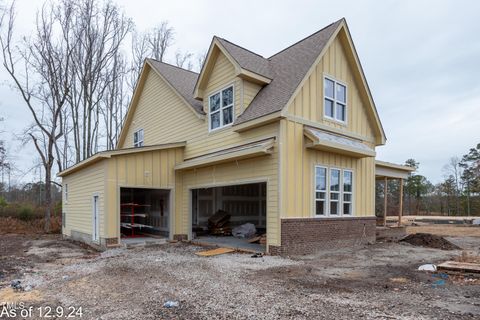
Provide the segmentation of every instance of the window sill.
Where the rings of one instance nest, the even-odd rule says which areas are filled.
[[[340,125],[346,128],[347,126],[348,128],[348,123],[345,121],[338,120],[334,118],[331,118],[327,116],[323,116],[323,120],[328,123],[330,123]]]
[[[215,134],[215,133],[224,131],[231,128],[233,124],[233,121],[232,123],[225,126],[224,126],[217,128],[209,130],[209,135],[211,134]]]

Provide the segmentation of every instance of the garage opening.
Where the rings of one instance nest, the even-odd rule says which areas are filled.
[[[169,237],[170,196],[170,190],[158,189],[132,188],[120,188],[120,222],[121,236],[123,239],[134,238],[138,239],[147,237],[160,238]]]
[[[239,249],[244,249],[258,252],[265,251],[266,237],[266,183],[254,183],[250,184],[246,184],[196,189],[192,189],[192,238],[197,242]]]

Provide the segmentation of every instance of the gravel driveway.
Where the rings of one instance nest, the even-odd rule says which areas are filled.
[[[480,280],[449,277],[443,285],[437,285],[437,275],[416,271],[419,264],[430,262],[436,263],[460,254],[460,252],[416,247],[408,244],[384,243],[358,248],[333,251],[311,256],[290,259],[275,257],[252,258],[249,254],[228,254],[212,257],[198,257],[194,253],[205,248],[180,243],[144,248],[110,250],[99,254],[61,240],[40,240],[26,241],[22,237],[22,257],[31,261],[0,280],[0,303],[8,297],[36,307],[45,306],[82,307],[83,319],[347,319],[478,319],[480,315]],[[23,285],[30,285],[33,291],[12,294],[8,285],[15,276],[21,279]],[[178,307],[166,308],[162,305],[168,301],[178,301]],[[480,237],[469,242],[480,243]]]

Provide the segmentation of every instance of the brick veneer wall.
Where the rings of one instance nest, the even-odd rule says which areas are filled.
[[[314,253],[321,250],[335,248],[346,247],[375,242],[376,217],[342,217],[340,218],[293,218],[281,219],[281,246],[269,246],[269,253],[276,255],[301,255]]]

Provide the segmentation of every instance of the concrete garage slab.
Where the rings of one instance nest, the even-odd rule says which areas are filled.
[[[219,237],[211,236],[202,236],[197,238],[193,240],[192,239],[192,243],[204,245],[211,245],[220,247],[231,248],[239,250],[247,251],[252,252],[265,252],[266,248],[265,246],[257,243],[249,243],[248,239],[244,239],[236,238],[232,236]]]

